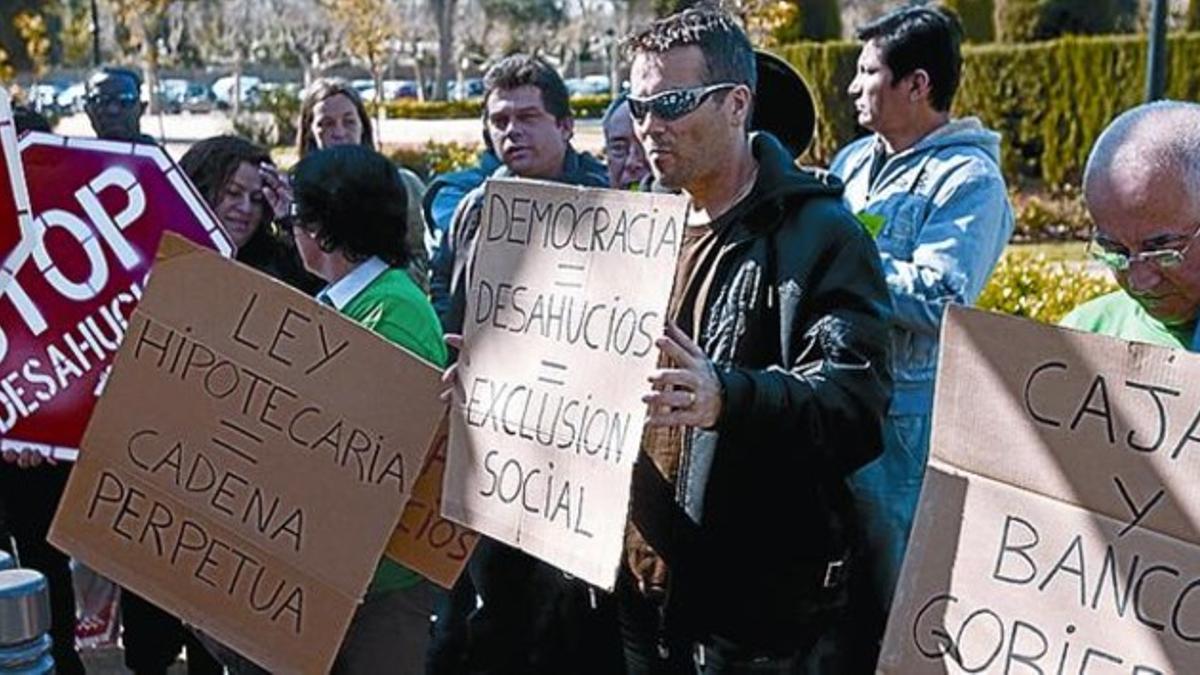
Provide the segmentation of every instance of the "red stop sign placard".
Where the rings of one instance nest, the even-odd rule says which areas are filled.
[[[0,294],[0,444],[5,449],[32,448],[61,459],[73,459],[110,364],[124,334],[126,323],[139,298],[163,232],[169,230],[230,256],[234,249],[210,210],[176,164],[157,146],[29,134],[20,140],[21,158],[28,184],[33,218],[4,265],[15,272]]]
[[[17,144],[17,135],[7,94],[0,88],[0,263],[6,260],[21,238],[22,222],[29,220],[29,204]],[[10,276],[0,271],[0,290],[4,287]]]

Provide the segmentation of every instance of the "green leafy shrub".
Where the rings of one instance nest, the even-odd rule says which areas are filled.
[[[385,118],[422,119],[452,119],[479,118],[482,114],[482,100],[478,99],[459,101],[420,101],[411,99],[383,102],[384,114]],[[575,118],[597,118],[601,116],[611,101],[611,97],[606,95],[571,97],[570,104]],[[374,118],[377,106],[372,102],[367,102],[368,111]]]
[[[803,40],[823,41],[840,39],[842,26],[838,0],[789,0],[794,9],[789,20],[772,31],[772,37],[779,43]]]
[[[965,38],[967,42],[980,43],[992,42],[995,38],[995,24],[994,20],[995,8],[995,0],[943,0],[942,4],[956,13],[962,24]]]
[[[1077,261],[1056,260],[1042,252],[1025,251],[1018,247],[1010,247],[1001,259],[978,300],[979,307],[1052,324],[1056,323],[1076,306],[1116,289],[1116,285],[1107,274],[1099,274],[1089,271],[1084,264]]]
[[[1136,11],[1136,5],[1118,0],[998,0],[995,14],[996,34],[1001,42],[1021,42],[1051,39],[1065,35],[1094,35],[1112,33],[1132,23],[1131,11]]]
[[[577,119],[596,119],[601,118],[613,99],[610,95],[588,95],[584,96],[575,96],[570,99],[570,105],[573,116]]]
[[[1184,24],[1185,30],[1192,31],[1200,31],[1200,0],[1190,0],[1185,17]]]
[[[282,88],[277,88],[263,92],[255,106],[246,114],[241,115],[233,121],[234,132],[261,145],[269,147],[295,144],[301,102],[298,93]]]
[[[385,154],[396,163],[411,169],[427,180],[436,175],[464,169],[476,163],[480,149],[479,144],[466,144],[455,142],[442,142],[428,141],[422,146],[401,146],[385,148]]]
[[[1010,200],[1012,204],[1016,223],[1013,240],[1017,242],[1028,242],[1084,240],[1090,236],[1092,221],[1086,209],[1080,189],[1069,187],[1054,194],[1010,192]]]

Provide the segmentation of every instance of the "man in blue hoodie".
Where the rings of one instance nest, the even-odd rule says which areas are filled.
[[[862,644],[840,645],[839,657],[853,659],[837,672],[872,672],[913,520],[927,458],[940,325],[944,309],[950,303],[972,304],[978,297],[1013,230],[1013,218],[999,164],[999,135],[983,127],[977,118],[951,119],[949,110],[961,75],[961,26],[954,15],[939,7],[919,6],[899,9],[858,30],[863,45],[850,91],[860,125],[873,132],[840,151],[830,169],[846,183],[844,200],[877,242],[895,311],[892,330],[892,354],[895,389],[885,426],[883,455],[850,478],[866,543],[856,579],[864,582],[851,590],[855,628],[842,637]]]

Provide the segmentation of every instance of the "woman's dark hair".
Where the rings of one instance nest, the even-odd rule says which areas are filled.
[[[292,182],[299,226],[313,233],[322,249],[327,252],[341,251],[350,261],[359,261],[376,255],[393,267],[403,267],[409,262],[410,254],[406,244],[408,204],[406,190],[395,165],[378,152],[362,146],[339,146],[316,151],[303,158],[292,171]]]
[[[225,187],[242,162],[256,167],[263,163],[274,164],[268,151],[260,146],[242,138],[230,135],[223,135],[196,142],[180,159],[180,166],[207,203],[215,209]],[[323,283],[303,270],[286,232],[275,225],[270,208],[264,206],[262,219],[245,245],[238,249],[237,260],[306,292],[316,292]]]
[[[301,106],[297,143],[298,155],[303,158],[318,149],[316,138],[312,132],[313,110],[318,103],[337,95],[342,95],[349,99],[357,113],[362,129],[361,146],[374,149],[374,140],[372,124],[361,96],[347,81],[339,78],[321,78],[313,82],[306,91]]]

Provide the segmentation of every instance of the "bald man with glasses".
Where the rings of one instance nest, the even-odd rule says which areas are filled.
[[[1200,230],[1200,104],[1166,101],[1137,106],[1121,115],[1102,133],[1091,153],[1084,175],[1084,199],[1096,229],[1088,251],[1112,272],[1121,289],[1077,307],[1061,322],[1064,326],[1125,339],[1197,351],[1200,347],[1197,320],[1200,310],[1200,254],[1193,249]]]

